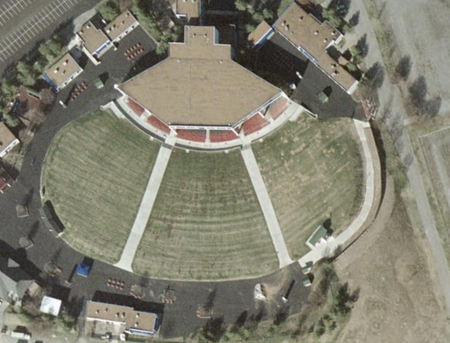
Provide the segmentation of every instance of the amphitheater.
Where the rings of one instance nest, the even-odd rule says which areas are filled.
[[[345,119],[321,121],[307,109],[291,100],[284,92],[233,61],[231,46],[218,44],[217,31],[212,27],[198,27],[186,26],[184,43],[171,43],[168,58],[131,79],[115,87],[121,96],[101,108],[103,112],[95,113],[69,125],[58,133],[47,155],[42,177],[47,199],[52,201],[56,211],[66,228],[62,238],[75,248],[90,256],[101,259],[129,271],[161,278],[185,280],[220,280],[265,275],[300,259],[302,265],[313,263],[349,239],[367,221],[374,197],[373,152],[365,145],[374,143],[367,123]],[[333,221],[333,235],[310,250],[305,241],[325,220]],[[81,136],[87,142],[83,148],[73,147]],[[72,189],[75,182],[79,189]],[[68,154],[77,158],[68,159]]]

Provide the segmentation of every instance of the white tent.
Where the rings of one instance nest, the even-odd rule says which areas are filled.
[[[50,314],[48,315],[58,316],[60,310],[61,304],[61,300],[46,296],[44,296],[40,307],[40,311],[43,313]]]

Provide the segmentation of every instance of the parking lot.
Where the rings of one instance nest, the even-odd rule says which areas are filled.
[[[20,0],[18,1],[10,0],[5,3],[0,5],[0,26],[3,26],[9,22],[13,18],[26,8],[33,3],[33,0]]]
[[[49,38],[54,31],[63,24],[67,24],[79,15],[92,8],[99,0],[8,0],[4,1],[0,1],[0,74],[7,68],[9,64],[21,58],[38,43]]]

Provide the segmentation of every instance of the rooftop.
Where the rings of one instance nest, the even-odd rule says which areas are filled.
[[[324,71],[345,89],[347,90],[356,82],[355,78],[351,75],[326,52],[326,48],[335,40],[341,37],[341,34],[331,25],[327,22],[320,23],[315,17],[304,10],[301,6],[295,2],[290,5],[279,19],[275,23],[274,27],[296,46],[301,46],[316,62]]]
[[[137,22],[137,20],[132,14],[130,11],[126,10],[126,11],[122,13],[106,26],[104,30],[109,38],[110,40],[114,40],[130,27],[132,25]]]
[[[200,7],[200,0],[176,0],[176,8],[177,14],[181,15],[185,15],[188,23],[199,18],[200,10],[199,5]]]
[[[249,42],[253,44],[254,44],[260,40],[268,31],[272,29],[270,25],[265,21],[263,20],[256,28],[256,29],[251,32],[248,37]]]
[[[142,330],[152,332],[157,330],[157,315],[153,313],[137,311],[130,307],[91,301],[87,301],[86,308],[86,317],[95,320],[101,320],[120,323],[124,324],[126,329]]]
[[[78,33],[78,35],[81,37],[85,44],[86,49],[92,54],[104,44],[110,40],[108,38],[102,30],[96,28],[94,24],[90,21],[86,22]]]
[[[324,227],[323,225],[320,225],[315,231],[309,239],[308,241],[313,245],[316,245],[318,241],[324,237],[328,232]]]
[[[14,135],[3,122],[0,122],[0,152],[1,152],[17,139]]]
[[[248,115],[281,92],[281,90],[260,78],[235,62],[231,60],[231,46],[216,44],[217,40],[215,27],[203,27],[185,26],[185,43],[170,43],[169,58],[140,74],[119,87],[122,91],[134,99],[152,113],[169,124],[219,126],[231,125]]]
[[[69,53],[68,53],[59,60],[51,66],[44,71],[50,81],[57,87],[59,87],[76,72],[82,70],[78,64]]]

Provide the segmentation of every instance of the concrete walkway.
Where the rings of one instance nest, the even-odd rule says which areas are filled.
[[[365,132],[365,130],[371,130],[369,123],[363,122],[358,120],[354,120],[354,124],[358,135],[362,145],[365,170],[365,182],[366,180],[364,201],[363,205],[358,215],[351,223],[347,229],[332,241],[324,242],[315,247],[315,248],[301,258],[298,261],[302,267],[308,266],[331,254],[350,239],[352,235],[356,233],[363,225],[366,221],[368,217],[374,201],[375,193],[375,174],[373,160]]]
[[[132,263],[141,239],[147,225],[156,197],[162,180],[172,151],[171,147],[167,147],[163,144],[160,149],[154,166],[138,212],[136,218],[119,262],[114,265],[117,267],[132,272]]]
[[[280,268],[287,266],[293,262],[290,257],[272,204],[254,155],[250,146],[246,146],[241,151],[243,158],[258,199],[274,245],[279,261]]]

